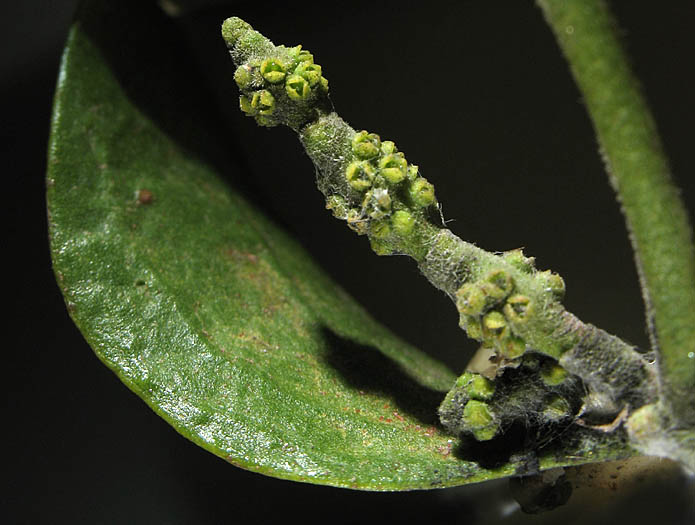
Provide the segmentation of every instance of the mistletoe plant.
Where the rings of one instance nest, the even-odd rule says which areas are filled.
[[[295,131],[316,168],[316,181],[330,211],[358,234],[366,236],[377,255],[404,254],[414,259],[423,275],[455,303],[463,330],[480,344],[482,358],[456,378],[441,365],[390,335],[322,274],[297,246],[216,177],[214,164],[178,146],[200,123],[168,117],[182,106],[181,97],[155,96],[159,111],[143,112],[132,87],[147,84],[120,68],[135,54],[158,56],[153,76],[168,79],[181,66],[164,35],[156,47],[141,46],[136,36],[115,42],[104,37],[113,24],[131,28],[134,36],[167,25],[159,13],[143,7],[136,16],[117,3],[85,1],[69,39],[57,93],[49,158],[48,193],[52,250],[56,273],[70,312],[99,357],[136,393],[187,438],[238,466],[284,478],[363,489],[392,490],[448,486],[643,453],[671,458],[695,471],[695,251],[687,215],[674,186],[652,120],[620,48],[610,14],[602,1],[539,1],[583,93],[628,224],[645,300],[652,349],[646,352],[578,318],[562,306],[565,284],[559,274],[537,268],[533,258],[519,250],[493,254],[459,238],[446,227],[434,186],[398,147],[372,130],[354,130],[334,111],[324,70],[303,46],[277,46],[239,18],[228,18],[221,31],[234,63],[241,111],[266,127],[285,125]],[[503,461],[485,461],[488,452],[506,450]],[[354,366],[361,354],[371,364]],[[90,70],[87,83],[78,73]]]
[[[240,109],[263,126],[287,125],[295,130],[316,168],[318,186],[327,199],[326,207],[358,234],[367,236],[377,255],[405,254],[415,259],[424,277],[452,298],[460,315],[460,326],[500,363],[489,376],[469,371],[460,376],[439,409],[442,424],[452,433],[482,441],[491,440],[517,421],[530,425],[553,425],[581,416],[587,419],[613,417],[617,426],[625,420],[632,445],[641,450],[679,459],[694,468],[691,396],[695,367],[683,350],[694,345],[671,327],[678,317],[692,317],[693,309],[686,308],[665,321],[664,336],[673,338],[677,353],[685,355],[673,378],[661,373],[654,354],[644,354],[624,341],[576,318],[561,306],[566,284],[557,273],[536,270],[533,259],[517,249],[497,256],[460,239],[444,226],[433,186],[393,143],[367,130],[357,132],[335,113],[328,97],[328,83],[313,55],[300,47],[276,46],[241,19],[229,18],[222,25],[222,35],[237,66],[235,79],[241,92]],[[631,107],[642,110],[640,97],[615,79],[597,87],[597,83],[629,72],[611,67],[620,63],[616,43],[610,40],[610,20],[604,7],[550,1],[543,5],[549,20],[562,34],[576,16],[580,35],[561,39],[580,79],[588,67],[593,76],[584,83],[600,134],[605,135],[607,161],[618,190],[629,193],[624,202],[628,219],[639,224],[644,206],[655,207],[639,192],[662,188],[663,205],[678,205],[677,195],[668,183],[666,166],[654,144],[653,125],[639,110],[635,123],[626,117],[615,123],[611,105],[626,113]],[[678,229],[669,224],[674,219],[650,213],[647,227],[685,233],[678,246],[692,247],[684,211]],[[647,302],[653,308],[649,285],[654,269],[647,275],[646,263],[664,269],[664,253],[650,248],[640,258]],[[648,146],[645,153],[620,151],[624,135],[633,147]],[[686,290],[692,292],[692,262],[681,276]],[[655,353],[661,338],[654,326],[650,327]],[[633,227],[636,248],[641,248],[642,233]],[[593,44],[585,49],[578,38]],[[648,247],[654,234],[645,234]],[[648,314],[656,322],[656,308]],[[666,243],[672,256],[674,244]],[[525,370],[508,373],[506,368]],[[614,54],[603,54],[604,47]]]

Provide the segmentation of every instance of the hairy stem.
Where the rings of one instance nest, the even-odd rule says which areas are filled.
[[[695,427],[695,404],[692,397],[695,384],[695,248],[686,210],[672,179],[655,124],[620,43],[616,24],[603,0],[537,0],[554,33],[582,93],[595,129],[611,183],[622,206],[634,251],[646,308],[646,315],[653,349],[657,352],[662,395],[669,405],[673,426]]]
[[[516,250],[502,254],[490,253],[459,238],[444,226],[433,185],[422,177],[417,166],[409,163],[393,142],[383,140],[374,133],[354,130],[334,112],[328,96],[328,82],[311,54],[300,47],[276,46],[237,17],[226,20],[221,31],[237,67],[235,79],[241,91],[240,108],[262,126],[286,125],[296,130],[304,147],[316,167],[317,183],[334,215],[359,234],[367,236],[375,252],[380,255],[399,254],[411,256],[429,281],[453,300],[460,314],[460,324],[469,336],[494,349],[498,356],[518,364],[524,354],[541,353],[552,363],[544,378],[529,373],[535,383],[511,390],[527,398],[534,392],[542,397],[536,410],[553,419],[570,412],[562,390],[552,391],[564,382],[567,371],[579,377],[592,391],[595,406],[610,407],[617,413],[625,407],[633,409],[656,402],[656,382],[651,362],[628,343],[574,317],[563,308],[564,281],[553,272],[536,270],[533,259]],[[477,378],[461,382],[462,394],[448,397],[440,411],[462,421],[458,427],[481,440],[492,439],[502,426],[497,415],[510,412],[506,404],[491,392],[489,398],[467,392],[482,380]]]

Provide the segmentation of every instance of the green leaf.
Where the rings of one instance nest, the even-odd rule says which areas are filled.
[[[386,331],[314,265],[301,248],[229,187],[217,174],[223,172],[244,177],[237,165],[219,153],[225,145],[215,138],[215,120],[207,118],[207,99],[173,25],[158,11],[142,2],[85,2],[70,33],[61,69],[52,125],[47,183],[51,248],[55,271],[70,313],[99,358],[135,393],[186,438],[237,466],[281,478],[362,489],[393,490],[450,486],[511,475],[520,466],[479,446],[474,450],[443,432],[436,419],[436,408],[455,378],[451,372]],[[609,448],[596,450],[597,436],[578,428],[541,452],[542,468],[630,454],[617,438]],[[485,467],[470,459],[474,454],[486,458]]]

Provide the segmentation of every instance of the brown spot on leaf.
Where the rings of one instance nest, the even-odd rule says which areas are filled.
[[[154,195],[150,190],[146,189],[141,189],[137,191],[137,203],[141,205],[148,205],[152,203],[154,199]]]
[[[225,250],[225,254],[230,258],[236,261],[240,261],[249,262],[253,264],[257,264],[259,260],[258,256],[254,254],[247,252],[237,250],[233,248],[228,248],[230,249]]]

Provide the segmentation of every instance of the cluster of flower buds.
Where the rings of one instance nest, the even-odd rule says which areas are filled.
[[[526,354],[516,367],[504,369],[501,374],[493,379],[468,371],[459,377],[441,405],[439,411],[441,422],[453,434],[472,437],[478,441],[487,441],[499,435],[503,429],[516,423],[546,429],[551,433],[556,425],[568,424],[579,410],[583,389],[581,381],[569,374],[551,358],[537,354]]]
[[[469,336],[495,348],[500,355],[508,359],[515,359],[524,354],[527,345],[522,335],[524,326],[532,320],[537,306],[538,299],[522,293],[518,293],[515,280],[509,272],[502,268],[489,271],[479,280],[463,284],[456,293],[456,303],[460,316],[460,324],[467,332]],[[533,265],[533,259],[524,257],[520,249],[505,253],[505,261],[524,274],[531,276],[538,283],[540,292],[558,300],[564,296],[565,287],[563,279],[558,275],[549,271],[537,272]]]
[[[304,124],[315,119],[317,108],[327,105],[328,81],[322,75],[322,67],[314,62],[314,56],[300,45],[294,47],[276,46],[240,19],[230,17],[223,25],[223,35],[232,55],[239,64],[235,72],[234,78],[241,92],[239,101],[241,110],[247,115],[255,118],[258,124],[269,127],[283,124],[298,129]]]
[[[460,324],[467,332],[469,336],[494,347],[500,354],[509,359],[513,359],[523,355],[527,343],[512,329],[513,323],[524,323],[533,315],[534,303],[528,296],[515,293],[515,281],[505,270],[492,270],[479,281],[464,284],[456,293],[456,302],[460,315]]]
[[[418,166],[408,163],[403,153],[399,151],[393,141],[382,141],[378,135],[363,130],[355,133],[351,141],[351,159],[343,174],[351,195],[346,199],[336,195],[329,199],[328,207],[333,209],[335,215],[347,220],[348,226],[358,233],[369,235],[373,247],[378,254],[386,254],[398,249],[398,241],[408,237],[413,231],[417,218],[426,208],[437,205],[433,185],[419,174]],[[350,206],[347,202],[357,202],[358,206]]]
[[[447,428],[456,434],[471,436],[480,442],[496,437],[502,427],[513,424],[520,413],[525,417],[524,424],[546,425],[562,422],[577,412],[576,401],[582,397],[579,380],[570,374],[553,358],[535,353],[525,337],[533,323],[542,323],[548,315],[548,306],[564,297],[564,282],[560,276],[548,271],[536,271],[533,258],[525,257],[521,250],[514,250],[503,254],[500,266],[481,273],[479,278],[465,282],[455,293],[456,305],[460,315],[460,324],[471,338],[479,340],[485,348],[493,349],[499,360],[508,364],[497,370],[496,376],[490,378],[470,372],[463,374],[440,407],[440,417]]]
[[[315,63],[313,55],[299,46],[293,47],[277,46],[240,19],[232,17],[223,22],[222,35],[237,66],[234,78],[240,90],[240,109],[264,126],[286,125],[298,131],[307,150],[318,167],[324,158],[331,161],[319,167],[326,182],[324,188],[328,207],[338,217],[346,220],[350,228],[369,237],[372,247],[378,254],[409,253],[415,244],[414,235],[418,222],[424,220],[429,208],[437,205],[433,185],[420,175],[417,166],[408,163],[403,153],[390,141],[382,141],[378,135],[364,131],[356,132],[338,117],[330,118],[332,107],[328,98],[328,81],[323,77],[321,66]],[[340,164],[338,181],[331,178],[336,164]]]

